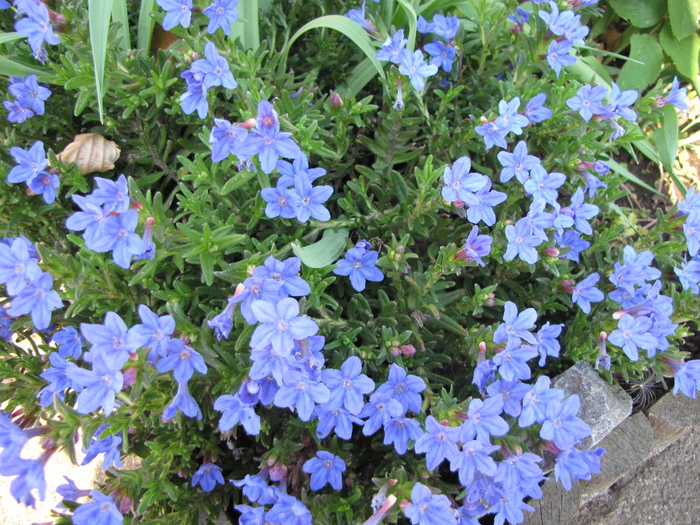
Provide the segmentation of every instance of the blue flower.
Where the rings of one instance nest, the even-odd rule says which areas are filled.
[[[390,418],[384,425],[384,436],[383,445],[394,445],[397,454],[402,455],[407,451],[409,441],[416,441],[424,434],[418,421],[404,417]]]
[[[51,91],[38,83],[36,75],[30,75],[25,78],[17,77],[11,77],[11,82],[8,88],[10,92],[17,100],[20,105],[38,115],[44,115],[44,101],[51,95]]]
[[[670,92],[664,97],[660,100],[665,104],[670,104],[674,106],[681,111],[685,111],[689,109],[686,101],[687,93],[687,89],[683,87],[684,88],[679,88],[679,83],[678,78],[674,76],[672,83],[672,87]]]
[[[482,221],[488,226],[492,226],[496,221],[496,217],[492,207],[504,202],[507,198],[507,194],[497,191],[491,191],[491,181],[486,178],[486,184],[479,190],[475,193],[470,193],[466,194],[464,199],[462,199],[467,208],[467,219],[473,224],[477,224]]]
[[[508,424],[500,415],[503,410],[504,400],[500,395],[494,398],[488,398],[483,401],[480,399],[472,399],[467,412],[468,419],[462,424],[460,432],[460,441],[467,442],[471,440],[475,437],[483,443],[488,443],[489,435],[502,436],[508,433],[509,429]]]
[[[635,111],[628,107],[634,103],[637,99],[639,94],[637,90],[629,90],[621,91],[617,84],[613,82],[611,91],[609,95],[609,104],[605,106],[603,116],[609,119],[619,116],[626,120],[633,122],[637,120],[637,115]]]
[[[545,93],[540,93],[534,97],[526,104],[526,108],[524,114],[531,123],[538,123],[552,117],[552,111],[544,106],[543,105],[546,100],[547,96]]]
[[[504,403],[503,411],[509,415],[515,417],[519,416],[522,409],[521,402],[526,393],[532,389],[531,385],[524,383],[517,379],[510,380],[500,379],[489,385],[486,390],[489,397],[502,396]]]
[[[548,401],[545,411],[545,419],[540,430],[540,438],[547,440],[553,440],[556,447],[562,450],[570,449],[577,443],[591,434],[591,427],[577,416],[580,406],[580,400],[578,395],[575,394],[570,396],[562,403],[555,401]]]
[[[362,28],[371,33],[376,31],[376,29],[365,17],[365,6],[366,2],[363,0],[361,7],[361,9],[352,9],[347,12],[344,16],[349,18],[360,25]]]
[[[301,421],[309,421],[316,404],[326,403],[330,396],[330,392],[327,386],[306,376],[305,374],[297,370],[291,369],[283,376],[283,384],[275,396],[274,401],[275,406],[282,408],[289,408],[294,406]]]
[[[239,125],[234,126],[228,120],[215,118],[214,121],[215,125],[212,129],[210,133],[209,141],[212,145],[212,162],[219,162],[225,159],[231,154],[236,154],[238,145],[243,142],[248,135],[248,131],[243,126]]]
[[[95,489],[90,492],[93,501],[83,504],[74,511],[72,519],[74,525],[119,525],[123,524],[123,517],[117,508],[112,498],[103,494]]]
[[[651,333],[652,324],[652,320],[648,317],[643,316],[635,317],[629,314],[624,314],[619,320],[617,329],[612,332],[608,337],[609,342],[623,349],[624,353],[633,361],[638,361],[638,348],[640,347],[652,353],[656,349],[658,342],[657,338]]]
[[[210,18],[207,30],[209,34],[213,34],[217,28],[221,28],[226,36],[230,35],[231,25],[238,20],[238,12],[236,8],[239,0],[214,0],[213,4],[201,11]]]
[[[207,115],[209,107],[207,99],[207,94],[208,90],[204,86],[202,81],[204,76],[200,73],[196,74],[189,70],[187,70],[180,75],[187,80],[187,91],[179,97],[182,107],[183,112],[188,115],[192,113],[196,110],[200,119],[204,119]]]
[[[408,517],[413,525],[457,525],[457,519],[452,512],[450,500],[444,495],[436,495],[431,492],[429,488],[420,483],[416,483],[411,492],[411,504],[406,507],[404,511],[405,516]]]
[[[242,491],[244,496],[251,502],[265,505],[274,504],[277,500],[277,488],[268,485],[265,479],[262,475],[246,475],[243,480],[231,480],[231,483],[237,487],[243,487]]]
[[[234,395],[223,395],[217,398],[214,404],[214,409],[223,413],[219,423],[219,429],[223,432],[229,430],[240,422],[248,435],[258,435],[260,431],[260,418],[255,412],[253,405],[243,402],[239,394]]]
[[[359,292],[363,291],[366,285],[366,281],[379,282],[383,280],[384,275],[376,266],[379,254],[375,251],[361,249],[356,246],[350,249],[346,252],[345,257],[337,262],[337,266],[333,271],[334,275],[349,276],[353,289]]]
[[[132,327],[133,331],[141,335],[143,339],[142,346],[151,348],[148,355],[148,359],[151,364],[155,364],[157,357],[166,357],[168,350],[168,346],[176,326],[173,316],[165,315],[160,317],[149,309],[146,305],[139,305],[138,311],[142,324],[136,325]]]
[[[700,258],[694,258],[689,261],[684,262],[681,268],[674,268],[674,273],[677,275],[684,290],[690,290],[696,295],[700,293]]]
[[[475,192],[480,190],[486,186],[488,182],[488,178],[484,175],[474,172],[470,172],[471,166],[471,161],[469,157],[463,156],[456,160],[452,167],[446,165],[443,177],[444,185],[441,191],[442,197],[448,202],[454,202],[458,200],[464,201]]]
[[[296,143],[291,139],[292,133],[279,131],[279,126],[268,128],[260,128],[256,131],[252,132],[239,146],[238,153],[247,156],[258,155],[261,168],[267,175],[275,169],[276,164],[280,157],[294,159],[304,156],[304,154]]]
[[[541,367],[545,365],[547,355],[554,357],[559,357],[560,349],[560,345],[556,338],[561,334],[564,324],[556,324],[552,325],[548,322],[540,328],[536,335],[537,343],[532,347],[536,348],[540,355],[539,366]]]
[[[110,425],[101,425],[95,432],[92,438],[88,449],[82,452],[86,454],[81,465],[86,465],[93,461],[96,456],[100,454],[105,454],[101,466],[102,470],[106,470],[111,466],[122,467],[120,454],[120,450],[122,443],[122,438],[119,434],[109,435],[103,438],[99,438]]]
[[[142,347],[145,340],[134,328],[128,330],[126,325],[119,315],[113,312],[106,312],[104,324],[90,324],[82,323],[80,327],[84,337],[92,346],[90,351],[85,356],[85,360],[91,362],[97,355],[103,355],[113,369],[120,370],[127,362],[131,354],[135,354],[138,349]]]
[[[569,55],[569,53],[573,46],[573,44],[565,40],[561,42],[554,40],[550,44],[546,58],[550,66],[556,73],[558,78],[562,68],[562,67],[574,64],[577,60],[576,56]]]
[[[498,152],[498,160],[504,168],[501,172],[500,181],[505,182],[509,181],[514,175],[522,185],[529,179],[529,173],[535,166],[540,165],[540,160],[536,157],[528,154],[527,144],[521,140],[515,147],[512,153],[505,151]]]
[[[374,381],[362,373],[362,364],[360,360],[357,356],[350,356],[343,364],[340,370],[326,369],[322,371],[322,379],[324,383],[330,390],[330,397],[328,401],[328,408],[339,408],[343,406],[353,415],[358,415],[361,411],[364,404],[363,395],[371,393],[375,387]]]
[[[471,440],[463,443],[460,451],[450,459],[450,470],[457,471],[460,482],[466,488],[470,487],[479,473],[492,478],[497,472],[497,465],[490,455],[495,451],[501,448],[496,445],[491,445],[478,440]]]
[[[503,322],[496,330],[493,336],[494,343],[502,343],[512,339],[518,341],[523,339],[532,344],[537,344],[537,339],[529,330],[533,328],[537,320],[537,311],[533,308],[529,308],[519,313],[516,304],[508,300],[504,306],[504,311]]]
[[[167,345],[168,355],[160,360],[156,366],[157,370],[162,373],[172,370],[174,379],[179,383],[184,383],[190,380],[193,375],[195,370],[205,376],[207,372],[207,367],[201,355],[196,351],[187,345],[180,339],[170,339]]]
[[[295,207],[296,217],[298,221],[304,223],[310,218],[320,221],[328,221],[330,218],[330,213],[323,204],[328,200],[333,192],[333,188],[329,185],[313,187],[306,173],[301,172],[295,176],[295,187],[289,192],[293,199]]]
[[[93,245],[93,251],[100,253],[112,251],[113,260],[120,267],[126,269],[130,267],[132,256],[137,256],[143,253],[147,248],[143,240],[135,231],[138,221],[138,211],[130,209],[116,217],[111,215],[104,218],[102,222],[102,232],[103,236],[100,240],[96,240]]]
[[[178,410],[188,417],[202,419],[202,413],[195,399],[190,395],[187,381],[182,383],[178,383],[178,389],[176,394],[171,403],[167,406],[162,415],[162,420],[167,421],[171,420],[175,417]]]
[[[363,435],[368,436],[374,434],[377,430],[392,418],[397,418],[403,415],[406,411],[401,402],[385,393],[375,393],[370,396],[369,402],[363,408],[359,416],[362,418],[367,418],[363,427]]]
[[[312,515],[304,504],[297,499],[289,495],[280,493],[276,502],[266,515],[265,520],[269,523],[273,524],[296,525],[311,525],[312,521]]]
[[[318,327],[315,321],[305,316],[299,316],[299,304],[294,298],[283,298],[276,305],[263,301],[254,302],[251,307],[256,317],[261,323],[255,330],[251,339],[251,347],[265,346],[271,344],[278,353],[285,355],[289,355],[294,347],[294,340],[300,340],[315,335],[318,331]]]
[[[36,141],[28,151],[23,150],[17,147],[10,148],[10,153],[18,164],[10,170],[7,175],[7,181],[11,183],[27,182],[28,183],[40,173],[42,173],[48,165],[48,160],[44,151],[44,144],[40,141]]]
[[[602,105],[602,101],[607,94],[606,88],[602,86],[583,85],[577,92],[577,96],[571,98],[566,101],[567,106],[572,109],[579,112],[582,118],[587,122],[591,119],[594,114],[603,114],[604,112]]]
[[[508,148],[505,140],[508,130],[504,129],[498,127],[495,122],[488,122],[488,121],[477,127],[475,129],[478,134],[484,137],[485,144],[487,150],[496,145],[504,149]]]
[[[426,467],[431,471],[438,467],[445,459],[451,461],[459,455],[459,450],[456,444],[459,439],[460,430],[459,427],[453,427],[442,425],[432,415],[427,417],[425,424],[426,432],[416,440],[414,447],[416,453],[426,453]]]
[[[309,284],[302,278],[298,275],[301,270],[301,260],[297,257],[291,257],[281,262],[270,255],[265,261],[263,266],[256,267],[252,276],[265,279],[271,279],[282,284],[279,293],[298,297],[309,295],[311,290]]]
[[[92,371],[70,367],[66,369],[66,374],[69,379],[83,387],[77,399],[77,413],[86,414],[94,411],[101,407],[106,416],[110,415],[115,403],[115,397],[122,389],[124,380],[121,372],[112,368],[111,363],[107,362],[106,357],[102,354],[97,354],[92,361]]]
[[[402,49],[399,54],[399,58],[400,62],[399,71],[402,75],[407,75],[413,87],[417,91],[422,91],[425,85],[425,78],[436,74],[438,70],[438,66],[427,64],[421,51],[417,50],[412,53],[406,49]]]
[[[310,459],[305,462],[302,467],[305,472],[311,475],[310,482],[310,486],[311,490],[321,490],[326,484],[330,484],[333,489],[337,491],[341,490],[342,486],[342,474],[346,469],[345,462],[337,456],[325,451],[318,451],[316,457]]]
[[[191,66],[191,71],[202,73],[204,77],[202,81],[203,87],[207,89],[217,86],[222,86],[228,89],[236,89],[237,83],[229,69],[229,65],[226,59],[220,56],[213,42],[208,42],[205,46],[205,59],[200,59],[193,62]]]
[[[581,479],[590,480],[592,473],[598,473],[600,470],[600,458],[605,452],[604,448],[598,447],[594,450],[582,451],[575,448],[564,450],[557,455],[554,471],[556,480],[568,491],[572,489],[571,480],[576,481]]]
[[[449,41],[455,37],[458,30],[460,22],[457,16],[446,17],[440,14],[437,14],[433,16],[432,31],[442,37]]]
[[[191,19],[192,9],[192,0],[156,0],[157,4],[163,9],[167,11],[162,23],[163,29],[168,31],[179,25],[185,28],[189,27]]]
[[[423,49],[432,56],[430,64],[438,67],[442,67],[445,72],[451,72],[456,52],[454,46],[448,45],[447,46],[442,42],[438,40],[434,40],[433,43],[426,44]]]
[[[399,29],[394,35],[393,37],[387,37],[386,41],[382,44],[381,48],[375,55],[376,60],[390,61],[396,64],[400,64],[399,54],[401,50],[405,48],[408,40],[404,38],[404,29]]]
[[[542,424],[546,418],[545,410],[549,401],[554,401],[561,402],[564,395],[564,391],[560,389],[554,389],[550,388],[551,380],[548,376],[540,376],[532,389],[524,395],[522,402],[522,410],[518,421],[520,428],[525,428],[530,426],[536,422]]]
[[[401,403],[405,411],[409,410],[415,413],[420,413],[420,409],[422,402],[420,393],[426,389],[425,381],[419,376],[407,374],[405,369],[394,363],[392,363],[389,371],[388,380],[377,388],[376,393],[384,393],[397,400]]]
[[[531,178],[527,180],[523,186],[526,193],[536,200],[541,199],[550,204],[557,207],[558,188],[562,186],[566,181],[566,175],[556,172],[549,173],[540,165],[535,165],[530,172]]]
[[[496,127],[506,134],[511,132],[517,135],[522,134],[522,127],[527,126],[529,123],[528,119],[524,115],[520,115],[518,111],[520,104],[520,100],[518,96],[509,102],[502,100],[499,103],[499,117],[495,120]]]
[[[500,483],[507,492],[515,493],[519,491],[526,492],[534,491],[534,493],[529,495],[536,498],[541,498],[542,494],[539,483],[545,479],[542,473],[542,469],[536,464],[543,461],[543,458],[535,454],[526,452],[516,455],[510,455],[498,465],[498,470],[494,477],[494,482]]]
[[[58,177],[47,172],[41,172],[35,177],[27,181],[29,188],[36,194],[41,194],[47,204],[53,203],[56,197],[56,190],[60,185],[60,181]]]
[[[427,34],[433,32],[435,28],[435,24],[427,22],[427,20],[420,14],[417,21],[417,31],[422,34]]]
[[[674,369],[674,383],[673,392],[676,396],[679,391],[692,399],[696,399],[696,392],[700,387],[700,360],[692,360],[679,365],[670,360],[665,360],[666,363],[671,365]]]
[[[683,225],[683,231],[686,238],[686,242],[688,253],[691,257],[696,256],[700,250],[700,213],[691,213],[688,217]]]
[[[125,213],[130,207],[130,200],[128,182],[124,175],[121,173],[116,182],[100,177],[95,177],[94,180],[97,184],[97,188],[89,197],[90,202],[102,206],[106,215],[113,211],[119,214]]]
[[[40,460],[26,460],[17,456],[11,466],[5,465],[3,475],[17,476],[12,482],[10,486],[10,492],[17,502],[27,506],[35,507],[36,501],[32,493],[34,489],[38,490],[40,498],[43,501],[45,497],[46,485],[44,474],[44,463]]]
[[[589,314],[591,310],[590,302],[600,302],[605,299],[605,295],[594,286],[600,279],[600,275],[596,272],[583,279],[584,280],[577,284],[572,294],[572,302],[577,303],[584,313]]]
[[[507,344],[505,349],[495,354],[492,360],[499,367],[498,371],[501,377],[507,381],[512,381],[517,379],[526,380],[530,378],[531,374],[527,361],[532,358],[537,356],[538,352],[534,347],[527,345],[521,346],[520,340],[515,337],[509,337]],[[527,310],[520,314],[521,316],[527,312]],[[531,336],[530,332],[523,332]]]
[[[35,53],[43,47],[44,42],[54,45],[60,42],[58,37],[54,35],[50,20],[48,8],[42,2],[23,2],[23,12],[28,15],[27,18],[23,18],[15,22],[15,30],[22,36],[27,38],[32,49]]]
[[[72,357],[77,360],[82,354],[82,346],[84,342],[84,338],[80,334],[73,326],[67,326],[53,334],[52,340],[58,345],[58,352],[61,358],[65,358]]]
[[[337,436],[342,439],[351,440],[353,429],[353,423],[362,426],[364,422],[344,408],[330,408],[328,401],[322,405],[316,406],[316,415],[318,420],[318,424],[316,434],[318,438],[326,438],[334,429]]]
[[[7,117],[10,122],[21,123],[34,116],[34,112],[22,106],[19,102],[15,101],[3,101],[3,105],[9,112]]]
[[[7,296],[17,296],[27,285],[27,281],[32,282],[36,280],[41,276],[42,272],[37,263],[36,259],[30,255],[27,245],[23,239],[19,238],[14,238],[10,244],[0,243],[0,284],[5,284]]]
[[[51,274],[44,272],[35,281],[28,285],[19,292],[17,296],[12,299],[11,308],[6,312],[10,316],[17,316],[24,315],[31,312],[31,317],[35,330],[43,330],[49,327],[52,310],[56,308],[62,308],[63,304],[57,292],[51,289],[53,284]]]
[[[539,246],[543,241],[541,237],[532,233],[532,229],[525,218],[517,221],[515,225],[506,225],[505,232],[508,242],[507,249],[502,259],[509,261],[512,260],[517,256],[524,261],[530,264],[535,264],[539,257],[535,247]]]
[[[68,374],[68,369],[78,369],[77,365],[62,358],[56,351],[49,355],[50,367],[40,374],[40,377],[50,383],[41,390],[38,396],[42,406],[48,406],[53,403],[55,394],[59,399],[64,400],[65,396],[65,390],[69,388],[77,392],[82,391],[83,385],[72,380]]]
[[[488,235],[478,235],[479,230],[478,226],[473,226],[465,242],[464,248],[457,255],[458,258],[463,259],[467,262],[474,261],[481,266],[485,268],[485,264],[481,258],[488,255],[491,250],[491,246],[493,242],[493,238]]]
[[[217,483],[224,485],[225,481],[222,474],[221,467],[211,463],[203,463],[193,476],[191,482],[191,486],[193,487],[199,484],[203,491],[210,492],[214,489]]]

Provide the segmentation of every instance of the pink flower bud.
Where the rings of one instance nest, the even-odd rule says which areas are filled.
[[[337,109],[344,104],[343,103],[342,99],[338,93],[334,92],[331,97],[331,102],[333,109]]]

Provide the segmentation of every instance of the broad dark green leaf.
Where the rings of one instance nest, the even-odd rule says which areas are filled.
[[[640,28],[645,28],[653,26],[663,18],[667,10],[667,5],[666,0],[610,0],[610,4],[619,16],[627,20],[634,26]]]
[[[678,118],[676,109],[673,106],[667,105],[660,109],[663,113],[662,126],[654,131],[654,141],[656,144],[658,152],[663,164],[667,171],[672,171],[674,162],[676,158],[678,146]]]
[[[653,83],[660,73],[663,60],[663,51],[656,38],[642,34],[636,34],[631,37],[631,46],[630,57],[643,63],[642,64],[629,61],[624,64],[621,70],[617,81],[621,90],[626,90],[635,89],[641,91]]]
[[[678,70],[681,74],[690,79],[695,79],[698,74],[698,55],[700,51],[700,38],[697,34],[693,34],[679,41],[673,34],[670,24],[666,23],[659,36],[660,43],[665,53],[671,57],[675,63]]]
[[[674,35],[677,39],[681,40],[689,36],[698,30],[698,18],[700,15],[700,0],[668,0],[668,8],[671,26]]]

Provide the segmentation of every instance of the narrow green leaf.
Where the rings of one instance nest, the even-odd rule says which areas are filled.
[[[349,231],[346,229],[339,229],[335,230],[326,230],[323,235],[322,239],[311,245],[304,247],[299,246],[298,244],[292,243],[292,248],[296,256],[300,258],[305,265],[312,268],[323,268],[335,263],[346,246],[346,241]]]
[[[645,28],[653,26],[661,20],[666,13],[666,0],[609,0],[609,3],[619,16],[627,20],[634,26],[638,28]]]
[[[48,83],[55,83],[55,76],[52,72],[45,70],[36,68],[23,63],[11,60],[4,56],[0,56],[0,74],[8,76],[14,76],[25,77],[32,74],[37,75],[37,80]]]
[[[679,72],[687,78],[692,80],[696,78],[698,74],[698,57],[700,50],[700,37],[694,33],[679,41],[673,34],[670,24],[666,23],[659,35],[659,40],[664,51],[668,55],[672,58]]]
[[[667,105],[659,109],[663,112],[662,122],[662,126],[654,131],[653,137],[662,162],[666,170],[670,172],[673,171],[673,165],[676,158],[678,146],[678,118],[676,109],[673,106]]]
[[[631,44],[630,57],[636,59],[635,62],[626,62],[621,69],[617,82],[621,90],[629,90],[633,89],[641,91],[653,83],[657,78],[661,70],[663,59],[663,51],[656,38],[648,35],[640,34],[636,34],[631,37],[630,46]]]
[[[578,59],[574,64],[565,67],[566,71],[572,74],[584,83],[597,83],[610,89],[610,77],[604,69],[599,72],[596,66],[592,66],[587,59],[590,59],[591,62],[597,62],[592,56]],[[602,76],[604,72],[606,76]]]
[[[148,51],[150,48],[152,35],[155,22],[151,15],[153,8],[154,0],[141,0],[138,25],[137,30],[137,47]]]
[[[0,32],[0,44],[21,39],[23,36],[16,32],[12,32],[8,33]]]
[[[660,195],[660,192],[640,179],[632,173],[623,165],[611,159],[606,159],[605,161],[610,167],[614,172],[631,182],[653,193]]]
[[[387,78],[381,64],[374,56],[376,52],[367,33],[355,22],[346,17],[338,15],[327,15],[315,19],[301,27],[291,38],[283,50],[279,66],[280,72],[284,72],[286,68],[287,58],[290,49],[293,43],[302,35],[309,30],[317,28],[327,28],[337,30],[346,36],[356,44],[365,54],[377,71],[381,78]]]
[[[88,15],[90,35],[96,84],[96,91],[100,121],[104,123],[103,99],[105,90],[104,85],[104,74],[106,57],[107,43],[113,0],[88,0]]]
[[[112,9],[112,21],[119,23],[119,33],[121,37],[119,46],[123,50],[127,50],[131,49],[131,45],[130,36],[128,14],[126,0],[113,0]]]
[[[698,18],[700,15],[700,0],[668,0],[668,8],[671,26],[674,35],[678,40],[682,40],[694,33],[698,30]]]
[[[407,14],[409,29],[407,48],[409,51],[413,52],[415,48],[416,35],[417,31],[417,16],[416,12],[411,4],[406,0],[398,0],[398,2],[403,8]]]
[[[260,44],[259,27],[258,15],[259,11],[258,0],[246,0],[238,4],[239,14],[239,19],[231,27],[231,33],[229,37],[232,41],[239,37],[245,50],[257,50]]]
[[[577,46],[578,49],[584,49],[589,51],[595,55],[608,56],[620,59],[627,62],[632,62],[637,64],[644,65],[643,61],[632,58],[631,57],[608,51],[583,45],[581,46]]]
[[[376,71],[369,58],[366,58],[356,66],[349,75],[345,85],[339,87],[339,92],[346,90],[355,96],[375,77]]]

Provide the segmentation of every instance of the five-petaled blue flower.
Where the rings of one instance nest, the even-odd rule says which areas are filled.
[[[333,489],[337,491],[341,490],[342,486],[342,474],[346,469],[345,462],[337,456],[325,451],[318,451],[316,457],[310,459],[305,462],[303,466],[303,471],[311,475],[310,482],[310,488],[313,490],[321,490],[326,484],[330,484]]]
[[[384,275],[376,266],[378,258],[378,252],[361,248],[356,245],[354,248],[349,249],[346,253],[345,258],[338,261],[337,266],[333,271],[334,275],[349,276],[353,289],[359,292],[364,290],[366,285],[366,281],[378,282],[383,280]]]

